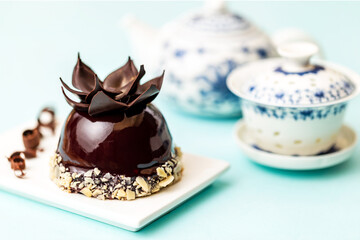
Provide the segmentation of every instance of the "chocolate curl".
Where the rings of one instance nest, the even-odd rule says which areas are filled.
[[[8,161],[10,162],[12,158],[21,157],[21,158],[25,158],[25,157],[24,153],[20,151],[15,151],[17,152],[12,153],[10,157],[7,157]]]
[[[40,138],[41,138],[39,130],[36,128],[34,129],[29,129],[24,131],[22,135],[23,137],[23,142],[25,149],[24,153],[27,158],[31,158],[36,157],[36,150],[40,143]]]
[[[15,176],[19,178],[23,178],[25,175],[25,173],[23,171],[26,167],[25,161],[24,157],[23,157],[21,152],[14,152],[8,159],[11,165],[11,169],[15,170],[14,171]],[[18,173],[20,174],[17,174]]]
[[[37,155],[37,149],[27,149],[24,151],[23,152],[26,158],[31,159],[31,158],[35,158]],[[40,149],[39,151],[41,151]]]
[[[38,130],[42,128],[49,128],[52,132],[53,136],[55,133],[56,127],[55,112],[52,108],[49,107],[43,108],[39,114],[37,121],[38,121],[38,126],[37,128]],[[47,114],[48,114],[50,118],[48,119],[44,119],[44,115]],[[41,131],[40,134],[41,136]]]

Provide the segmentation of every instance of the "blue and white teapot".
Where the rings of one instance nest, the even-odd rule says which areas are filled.
[[[291,36],[296,36],[296,40],[310,40],[310,37],[298,30],[291,30],[290,34],[282,32],[278,34],[275,43],[264,33],[251,23],[242,17],[229,11],[223,1],[208,1],[202,9],[188,14],[173,22],[166,25],[161,30],[156,30],[139,21],[132,17],[127,17],[125,22],[131,37],[135,52],[144,63],[152,69],[166,69],[163,92],[170,102],[184,110],[198,115],[218,117],[226,117],[237,116],[241,114],[240,99],[227,89],[226,80],[231,71],[245,63],[265,58],[277,56],[274,45],[283,41],[292,41]]]

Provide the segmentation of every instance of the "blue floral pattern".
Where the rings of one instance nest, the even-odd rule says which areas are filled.
[[[268,51],[264,48],[258,48],[256,51],[260,59],[263,59],[268,57],[269,55]]]
[[[229,109],[228,112],[241,112],[241,102],[240,98],[232,93],[227,87],[226,80],[231,71],[232,71],[239,65],[233,60],[229,59],[217,65],[207,65],[201,74],[194,78],[190,79],[192,81],[184,81],[171,72],[166,77],[167,84],[172,85],[172,87],[177,89],[186,88],[185,83],[187,86],[192,85],[196,86],[197,95],[182,95],[182,102],[186,101],[187,105],[191,105],[191,108],[197,108],[199,112],[211,112],[215,113],[225,107]],[[180,102],[180,97],[173,94],[168,97],[173,101]]]
[[[229,14],[207,15],[197,14],[187,21],[188,26],[198,30],[219,32],[241,31],[249,28],[250,24],[247,20],[242,17],[238,15],[233,14]]]
[[[274,71],[274,72],[278,72],[283,74],[286,75],[297,75],[301,76],[312,73],[315,74],[316,74],[320,71],[324,70],[325,68],[321,66],[316,65],[313,69],[301,72],[290,72],[283,70],[281,66],[277,67]]]
[[[251,98],[255,100],[261,100],[266,99],[267,103],[280,104],[289,104],[296,105],[304,103],[315,104],[320,103],[324,103],[334,101],[345,97],[351,94],[354,90],[355,86],[344,79],[339,81],[338,81],[331,84],[329,90],[320,90],[315,88],[309,89],[297,89],[293,91],[288,91],[276,89],[272,87],[260,87],[256,85],[250,85],[247,91]]]
[[[239,98],[235,95],[228,89],[226,84],[226,80],[231,71],[238,66],[233,60],[227,60],[221,64],[216,66],[212,65],[209,65],[202,75],[195,78],[195,82],[199,82],[207,86],[204,88],[200,89],[200,93],[203,99],[205,100],[214,96],[213,105],[217,105],[221,104],[225,102],[230,102],[240,107]]]
[[[337,102],[351,96],[355,92],[356,86],[352,81],[342,70],[330,65],[311,65],[311,67],[305,67],[301,65],[290,64],[289,60],[279,59],[264,60],[254,64],[250,64],[245,68],[236,75],[238,79],[232,80],[232,85],[236,88],[237,94],[245,99],[251,100],[260,104],[282,106],[311,106],[319,104],[323,105]]]
[[[185,53],[186,55],[186,50],[180,49],[176,49],[174,53],[174,55],[176,58],[180,58],[184,57]]]
[[[307,108],[277,107],[260,105],[244,100],[242,104],[244,108],[251,109],[257,114],[264,116],[266,116],[270,118],[281,119],[291,118],[296,121],[300,120],[304,121],[318,119],[324,119],[330,116],[335,116],[341,113],[346,109],[347,103],[336,104],[324,107],[312,108]]]

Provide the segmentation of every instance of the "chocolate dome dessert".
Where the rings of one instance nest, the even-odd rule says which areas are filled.
[[[132,200],[138,197],[150,195],[171,184],[181,179],[182,172],[181,155],[179,148],[174,147],[171,135],[163,115],[151,102],[159,93],[162,83],[164,74],[141,85],[140,81],[145,73],[143,65],[138,72],[131,59],[123,66],[107,76],[102,83],[97,76],[79,57],[73,72],[72,85],[79,90],[72,89],[60,79],[64,88],[79,97],[80,102],[73,101],[67,96],[62,88],[66,100],[73,108],[66,121],[62,130],[55,156],[51,160],[51,178],[63,190],[74,193],[81,193],[89,197],[95,197],[102,200],[107,199]]]

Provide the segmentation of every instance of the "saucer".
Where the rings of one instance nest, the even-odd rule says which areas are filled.
[[[243,152],[253,161],[266,166],[280,169],[293,170],[312,170],[330,167],[341,163],[350,158],[355,149],[357,138],[355,131],[347,125],[343,125],[341,128],[334,147],[333,147],[327,152],[322,153],[315,156],[296,156],[282,155],[266,151],[259,148],[254,144],[254,140],[247,133],[245,124],[243,120],[241,120],[236,124],[235,133],[236,141]]]

